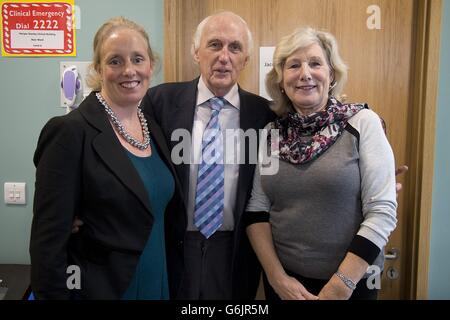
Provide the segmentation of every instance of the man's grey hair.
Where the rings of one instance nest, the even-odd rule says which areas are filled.
[[[191,51],[192,56],[194,56],[196,51],[200,46],[201,37],[205,26],[212,17],[219,15],[225,14],[229,14],[234,16],[238,18],[244,25],[246,29],[247,39],[247,47],[248,45],[247,52],[248,56],[252,55],[253,47],[253,41],[252,34],[246,22],[243,18],[236,14],[230,11],[221,11],[208,16],[201,21],[198,26],[192,40]]]

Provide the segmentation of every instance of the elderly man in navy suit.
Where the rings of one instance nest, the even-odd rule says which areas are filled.
[[[235,139],[231,149],[243,150],[245,161],[224,161],[221,149],[230,146],[223,141],[224,133],[241,129],[245,132],[261,129],[274,118],[266,99],[242,90],[237,83],[239,75],[248,63],[252,45],[252,35],[245,21],[239,16],[231,12],[220,12],[204,19],[198,26],[193,39],[192,54],[200,70],[200,77],[188,82],[162,84],[150,89],[141,104],[146,112],[150,112],[162,128],[170,149],[174,150],[181,141],[173,134],[177,129],[184,129],[191,139],[188,150],[184,150],[183,161],[175,166],[183,188],[185,206],[187,210],[186,221],[180,221],[178,227],[186,229],[184,239],[177,239],[180,252],[180,261],[169,261],[169,271],[179,284],[176,297],[182,299],[254,299],[260,277],[259,264],[246,236],[242,217],[252,186],[256,145],[252,146],[243,139]],[[171,267],[184,263],[184,272],[176,274],[179,269]],[[180,162],[173,157],[178,154],[172,151],[172,161]],[[212,145],[216,146],[213,150],[207,149]],[[214,128],[220,134],[214,135]],[[225,150],[226,155],[231,150]]]

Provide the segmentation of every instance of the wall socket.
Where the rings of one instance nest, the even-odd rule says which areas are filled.
[[[5,204],[26,204],[26,193],[25,191],[26,183],[12,182],[7,182],[5,183],[4,184],[4,198]]]

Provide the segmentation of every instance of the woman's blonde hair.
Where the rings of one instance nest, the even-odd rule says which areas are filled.
[[[338,98],[344,86],[347,79],[347,66],[339,55],[337,42],[334,36],[327,32],[316,30],[310,27],[296,29],[292,34],[282,37],[277,45],[273,57],[273,67],[266,77],[265,83],[268,94],[272,97],[273,101],[272,108],[277,115],[282,116],[292,110],[292,104],[288,96],[281,91],[281,84],[283,80],[283,70],[286,60],[296,51],[307,47],[315,43],[319,45],[323,50],[326,56],[333,80],[331,85],[329,94]]]
[[[106,39],[115,31],[122,28],[137,31],[144,39],[146,41],[148,54],[149,55],[152,66],[154,66],[158,60],[151,47],[149,37],[144,28],[135,22],[123,17],[114,17],[105,22],[97,31],[93,43],[93,56],[92,63],[90,64],[88,73],[86,80],[87,85],[95,91],[100,91],[102,87],[101,74],[102,47]]]

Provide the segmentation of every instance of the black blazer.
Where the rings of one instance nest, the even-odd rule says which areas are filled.
[[[42,130],[34,157],[36,168],[36,188],[34,200],[34,214],[31,233],[30,250],[32,268],[31,277],[31,287],[37,298],[50,299],[82,298],[95,299],[119,299],[127,288],[152,228],[153,218],[148,197],[143,183],[114,132],[102,107],[92,92],[82,103],[79,108],[64,116],[52,118]],[[152,119],[147,118],[151,137],[157,146],[160,156],[174,174],[177,187],[165,215],[166,243],[167,260],[171,261],[176,252],[173,239],[177,238],[172,227],[174,221],[184,217],[184,209],[180,207],[181,191],[161,129]],[[70,274],[65,273],[67,266],[75,264],[81,268],[81,290],[67,290],[66,281]],[[75,214],[85,223],[77,234],[70,234]],[[173,280],[169,273],[169,283],[173,293]]]
[[[143,110],[156,120],[162,129],[168,146],[171,151],[180,141],[171,141],[172,132],[176,129],[182,128],[192,132],[197,94],[197,87],[199,78],[189,82],[167,83],[151,88],[142,101]],[[255,164],[248,163],[240,165],[236,201],[234,211],[235,222],[233,263],[233,299],[254,299],[260,278],[260,266],[246,235],[242,217],[247,202],[251,194]],[[240,128],[244,130],[264,128],[266,124],[275,119],[275,114],[269,109],[269,103],[266,99],[239,88],[240,106]],[[189,183],[189,164],[174,165],[181,183],[185,207],[187,207]],[[249,149],[246,144],[246,159],[248,159]],[[183,228],[186,229],[186,223]],[[182,241],[179,241],[181,247]]]

